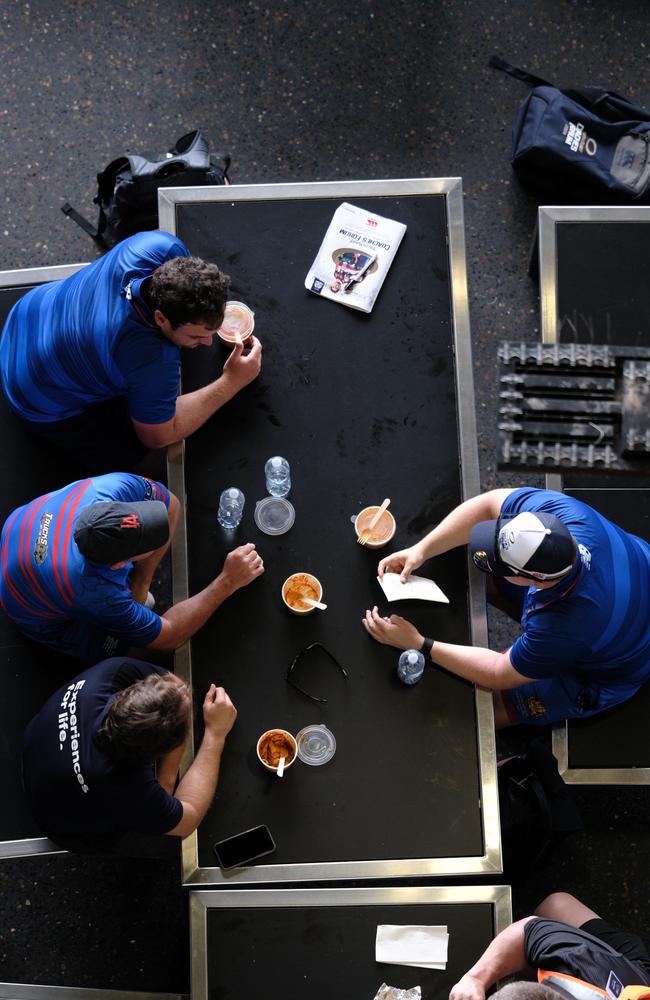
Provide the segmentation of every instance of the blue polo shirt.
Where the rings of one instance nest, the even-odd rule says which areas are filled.
[[[4,391],[15,413],[27,420],[37,422],[59,421],[80,414],[90,406],[120,396],[127,396],[130,416],[141,423],[160,424],[173,418],[180,384],[180,349],[161,334],[141,294],[141,283],[167,260],[190,254],[182,242],[165,231],[142,232],[118,244],[104,256],[65,280],[47,283],[26,293],[12,308],[0,339],[0,369]]]
[[[81,510],[89,504],[106,501],[161,500],[169,507],[170,496],[165,486],[140,476],[124,473],[115,473],[78,481],[52,493],[40,497],[14,511],[5,522],[0,540],[0,600],[5,611],[23,633],[35,640],[86,659],[79,634],[71,625],[82,622],[131,645],[144,646],[155,640],[162,628],[160,616],[133,600],[128,582],[132,564],[116,569],[89,561],[81,554],[73,537],[74,523]]]
[[[568,671],[605,685],[611,682],[638,685],[650,674],[650,544],[628,533],[576,498],[552,491],[523,488],[512,491],[500,509],[502,514],[544,511],[557,516],[567,527],[578,543],[579,559],[575,570],[552,588],[537,591],[533,586],[525,592],[521,622],[523,631],[510,650],[511,663],[522,675],[535,679],[551,678]]]
[[[113,762],[97,741],[96,734],[116,694],[152,673],[165,674],[166,670],[142,661],[116,657],[103,661],[80,674],[53,694],[27,728],[23,745],[23,780],[30,810],[43,831],[53,837],[90,837],[130,831],[146,833],[166,833],[179,823],[183,814],[183,805],[157,782],[154,765]]]

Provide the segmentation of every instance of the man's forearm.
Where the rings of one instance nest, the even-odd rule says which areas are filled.
[[[175,797],[190,806],[195,827],[202,821],[214,797],[218,781],[221,759],[225,742],[225,737],[217,737],[206,731],[200,747],[193,762],[181,780],[176,790]]]
[[[174,443],[188,437],[204,424],[214,413],[233,398],[239,390],[237,383],[226,375],[221,375],[218,379],[192,392],[180,395],[176,401],[176,411],[172,426],[173,440],[167,443]]]
[[[157,639],[151,644],[151,648],[158,649],[174,650],[193,636],[232,593],[232,587],[222,573],[203,590],[191,597],[172,606],[161,616],[164,623],[163,628]]]
[[[503,690],[510,689],[529,680],[518,674],[511,667],[509,672],[504,665],[504,655],[485,648],[445,643],[436,640],[431,651],[431,661],[449,671],[480,686],[493,690]]]
[[[494,939],[480,958],[475,964],[465,975],[478,980],[486,990],[499,980],[518,971],[526,966],[524,927],[534,917],[527,917],[512,924],[503,931]]]
[[[457,507],[448,515],[426,536],[418,543],[425,560],[438,555],[469,542],[472,528],[481,521],[497,518],[504,500],[512,490],[506,489],[498,489],[469,499]]]

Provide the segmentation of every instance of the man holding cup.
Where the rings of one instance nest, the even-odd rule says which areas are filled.
[[[141,232],[121,242],[101,258],[64,280],[46,283],[26,293],[12,308],[0,339],[0,371],[4,391],[11,408],[34,435],[74,454],[92,473],[135,468],[149,451],[186,439],[260,373],[261,346],[254,336],[234,345],[219,377],[193,392],[180,394],[180,349],[210,346],[224,316],[229,280],[215,265],[191,256],[182,241],[167,232]]]

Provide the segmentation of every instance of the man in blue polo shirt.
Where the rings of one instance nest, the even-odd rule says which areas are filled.
[[[367,611],[362,624],[376,640],[401,648],[422,648],[434,663],[494,692],[496,726],[524,723],[548,724],[574,716],[588,717],[631,697],[650,676],[650,544],[620,529],[581,501],[561,493],[524,487],[516,490],[495,490],[462,503],[419,543],[379,561],[380,578],[386,571],[399,573],[403,582],[427,559],[469,542],[475,566],[489,575],[488,597],[499,606],[506,606],[521,620],[522,634],[505,653],[426,639],[411,623],[400,617],[383,618],[376,607]]]
[[[248,354],[240,344],[234,347],[219,378],[194,392],[180,395],[180,347],[209,346],[224,314],[229,278],[214,265],[190,256],[187,248],[179,239],[163,231],[142,232],[120,243],[102,257],[65,280],[47,283],[26,293],[11,310],[0,339],[0,371],[4,391],[11,407],[35,435],[73,452],[92,472],[134,467],[151,448],[159,448],[186,438],[258,374],[261,366],[261,346],[254,337]]]
[[[77,481],[62,489],[40,497],[13,512],[4,525],[0,542],[0,600],[6,613],[26,636],[91,664],[109,655],[125,654],[131,649],[173,650],[189,639],[232,592],[249,583],[264,571],[263,562],[250,542],[229,553],[218,576],[203,591],[169,608],[161,617],[144,604],[153,575],[168,547],[178,520],[179,502],[162,484],[130,473],[115,473]]]
[[[29,725],[23,742],[23,780],[29,807],[41,830],[61,846],[75,851],[112,850],[129,847],[128,833],[187,836],[197,827],[214,797],[223,747],[237,713],[224,690],[211,684],[203,703],[204,737],[193,762],[174,792],[177,773],[190,728],[192,700],[189,688],[170,672],[146,662],[115,656],[84,671],[53,694]]]

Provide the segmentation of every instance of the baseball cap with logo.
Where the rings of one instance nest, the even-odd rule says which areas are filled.
[[[111,502],[91,503],[81,511],[75,521],[74,538],[82,555],[93,562],[110,565],[159,548],[166,543],[169,537],[169,523],[166,505],[160,501]]]
[[[576,542],[560,518],[546,512],[523,512],[513,516],[503,516],[496,520],[480,522],[472,529],[470,543],[473,563],[482,571],[500,576],[520,576],[544,581],[559,579],[566,575],[574,565],[576,553]]]

